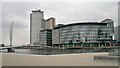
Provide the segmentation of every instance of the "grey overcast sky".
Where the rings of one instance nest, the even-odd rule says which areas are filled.
[[[29,30],[30,18],[29,16],[32,10],[35,9],[40,9],[44,11],[44,15],[45,19],[49,19],[47,18],[52,17],[56,18],[56,24],[64,24],[80,22],[97,21],[99,22],[107,18],[113,19],[112,20],[116,23],[113,25],[117,26],[118,20],[118,3],[116,2],[2,2],[2,43],[9,44],[9,28],[12,21],[13,19],[14,23],[14,29],[13,40],[13,44],[18,45],[26,44],[29,43]]]

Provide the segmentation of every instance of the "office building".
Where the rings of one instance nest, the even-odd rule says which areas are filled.
[[[44,42],[42,41],[44,40],[42,35],[45,33],[47,34],[47,32],[50,32],[46,29],[54,29],[55,25],[54,26],[55,22],[55,18],[52,17],[46,20],[44,18],[44,12],[40,10],[33,10],[31,14],[30,15],[30,44],[33,45],[39,45],[43,44],[40,42]],[[48,39],[48,37],[44,37],[47,39]],[[48,44],[45,45],[48,45],[49,43],[49,42],[48,40]],[[47,31],[44,31],[45,30]],[[46,42],[46,41],[45,40],[45,42]],[[51,41],[51,43],[52,43],[52,42]],[[51,44],[50,43],[50,45],[51,45]]]
[[[64,45],[66,47],[75,47],[84,45],[85,46],[98,46],[98,45],[102,46],[109,45],[109,42],[114,38],[112,37],[114,32],[113,21],[111,19],[107,19],[101,22],[86,22],[76,23],[64,25],[59,26],[54,28],[54,30],[52,32],[52,41],[54,46],[62,46]]]
[[[52,30],[50,29],[44,29],[46,30],[41,30],[40,35],[41,36],[39,42],[40,40],[40,45],[44,47],[47,46],[52,46]]]
[[[120,41],[120,26],[116,26],[118,27],[115,27],[115,33],[114,31],[115,40]]]
[[[36,45],[47,46],[61,46],[65,45],[65,47],[69,47],[84,46],[82,45],[87,46],[99,46],[97,45],[103,46],[110,45],[110,41],[113,40],[114,30],[114,22],[110,19],[106,19],[100,22],[88,22],[74,23],[65,25],[61,24],[59,24],[59,25],[55,27],[55,18],[52,17],[46,20],[44,18],[44,14],[43,14],[44,12],[40,10],[33,10],[31,14],[30,15],[30,44]]]
[[[54,29],[55,25],[54,26],[55,22],[55,18],[52,17],[46,20],[45,21],[45,29]]]
[[[40,31],[44,29],[44,20],[45,22],[44,17],[44,13],[43,15],[44,12],[40,10],[33,10],[31,14],[30,15],[30,44],[37,45],[40,43],[39,40],[40,35]]]

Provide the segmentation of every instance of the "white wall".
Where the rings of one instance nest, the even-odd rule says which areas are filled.
[[[55,29],[57,30],[53,30],[52,33],[52,44],[59,44],[59,29]]]

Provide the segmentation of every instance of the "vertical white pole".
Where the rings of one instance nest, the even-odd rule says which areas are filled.
[[[9,31],[10,39],[10,46],[12,46],[12,42],[13,34],[13,20],[12,23],[10,26],[10,33]]]

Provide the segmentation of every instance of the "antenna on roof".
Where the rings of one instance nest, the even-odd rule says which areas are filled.
[[[36,10],[40,10],[38,9],[36,8]]]

